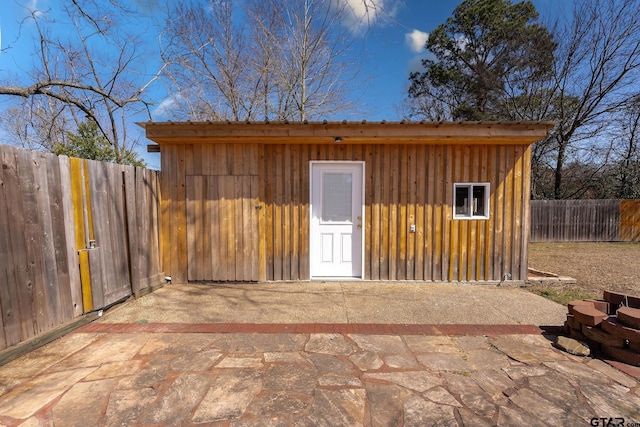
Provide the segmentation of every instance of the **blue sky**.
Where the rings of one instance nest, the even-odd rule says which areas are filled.
[[[370,75],[366,93],[362,99],[365,107],[365,116],[361,119],[374,120],[400,120],[398,108],[405,97],[409,84],[409,73],[419,67],[421,59],[427,55],[424,46],[428,32],[449,17],[459,2],[455,1],[423,0],[408,0],[399,3],[394,16],[378,25],[374,25],[367,33],[363,42],[365,46],[365,61],[362,66]]]
[[[368,84],[368,89],[363,101],[368,108],[365,119],[370,120],[401,120],[397,108],[405,97],[409,86],[409,72],[420,69],[420,59],[427,56],[424,46],[428,32],[446,20],[452,13],[460,1],[444,0],[405,0],[397,3],[396,13],[392,19],[374,27],[367,33],[365,42],[367,58],[362,67],[371,74],[371,80]],[[543,18],[554,19],[562,9],[572,5],[572,1],[556,0],[534,0],[533,2]]]
[[[363,79],[360,85],[362,111],[348,117],[329,117],[329,121],[343,119],[376,121],[384,119],[390,121],[401,119],[398,108],[405,96],[409,83],[408,78],[410,70],[415,70],[426,53],[422,47],[429,31],[449,17],[459,1],[455,0],[374,0],[382,11],[378,19],[373,19],[364,32],[354,32],[354,50],[362,48],[363,56],[357,59]],[[2,0],[4,6],[0,10],[0,43],[3,48],[12,47],[0,54],[0,85],[5,83],[8,74],[20,75],[21,69],[28,70],[32,62],[34,41],[29,36],[30,25],[23,25],[21,34],[20,22],[27,16],[29,10],[55,10],[63,0]],[[568,6],[571,2],[559,0],[533,0],[542,17],[550,18],[557,14],[559,8]],[[158,0],[132,0],[143,10],[150,10],[149,6]],[[158,88],[154,95],[158,104],[167,98],[164,89]],[[150,156],[144,153],[144,157],[154,167],[158,166],[157,156]],[[355,3],[355,7],[361,6],[363,0],[343,0]],[[147,141],[142,138],[141,153]],[[0,98],[0,114],[4,104]],[[131,122],[142,120],[136,117]]]

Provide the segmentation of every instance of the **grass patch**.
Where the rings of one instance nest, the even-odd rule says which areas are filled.
[[[560,304],[565,305],[572,300],[591,299],[597,299],[601,298],[601,295],[595,295],[587,290],[578,286],[550,285],[533,285],[525,289],[533,293],[544,297]]]

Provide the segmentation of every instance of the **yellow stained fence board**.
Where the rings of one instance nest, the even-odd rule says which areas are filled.
[[[75,231],[76,249],[78,250],[79,258],[80,280],[82,293],[83,309],[85,313],[93,309],[90,271],[89,264],[89,256],[86,248],[87,242],[87,231],[88,218],[85,216],[91,211],[89,202],[88,177],[87,169],[85,168],[86,160],[75,158],[70,158],[71,182],[73,211],[75,227]]]

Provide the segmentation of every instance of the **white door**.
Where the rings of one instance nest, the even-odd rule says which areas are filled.
[[[311,162],[311,232],[310,236],[311,278],[362,278],[363,240],[363,176],[364,162]]]

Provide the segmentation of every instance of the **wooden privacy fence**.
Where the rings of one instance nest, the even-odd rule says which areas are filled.
[[[41,334],[85,313],[104,307],[160,281],[162,277],[159,252],[159,184],[157,171],[41,153],[0,145],[0,350]]]
[[[607,241],[640,242],[640,200],[532,200],[531,205],[531,242]]]

